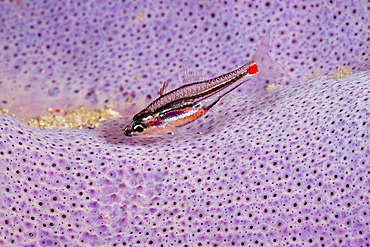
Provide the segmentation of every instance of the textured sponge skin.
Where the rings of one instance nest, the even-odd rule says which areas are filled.
[[[191,134],[181,137],[135,139],[124,137],[122,130],[129,117],[106,121],[102,128],[78,130],[42,130],[33,128],[3,114],[0,121],[1,207],[1,243],[8,245],[14,242],[29,246],[45,245],[114,246],[122,245],[147,246],[190,246],[199,245],[225,246],[238,245],[289,246],[294,244],[364,246],[369,242],[369,140],[369,114],[370,72],[358,73],[340,80],[323,77],[238,98],[229,97],[219,109],[224,114],[222,120],[211,116],[202,119],[187,129]],[[200,129],[204,134],[196,134]]]
[[[276,81],[282,84],[291,84],[305,79],[318,71],[331,74],[340,66],[348,66],[357,71],[369,69],[369,40],[368,25],[370,21],[365,1],[287,1],[221,1],[214,3],[191,1],[142,1],[138,2],[102,1],[67,1],[61,2],[37,0],[33,1],[1,1],[0,54],[0,108],[6,108],[21,118],[37,117],[41,112],[41,108],[65,109],[72,104],[73,109],[82,105],[91,109],[116,101],[123,114],[132,115],[156,97],[163,81],[172,78],[171,89],[183,84],[179,76],[184,59],[200,69],[209,71],[216,76],[230,71],[249,61],[267,30],[271,30],[270,55],[283,65],[291,77]],[[265,83],[255,84],[251,83],[240,88],[240,95],[263,88]],[[139,105],[133,109],[132,102]]]

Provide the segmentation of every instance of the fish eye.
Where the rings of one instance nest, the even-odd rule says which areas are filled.
[[[133,131],[141,133],[142,132],[147,128],[146,124],[143,122],[135,122],[133,125]]]

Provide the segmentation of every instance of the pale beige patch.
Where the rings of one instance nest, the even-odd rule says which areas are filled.
[[[40,116],[38,119],[32,119],[24,121],[23,122],[31,126],[39,128],[48,129],[80,129],[84,127],[98,127],[101,121],[113,118],[121,117],[120,113],[114,110],[115,104],[110,104],[105,107],[107,109],[101,110],[89,110],[83,107],[76,109],[65,111],[63,110],[48,108],[49,114]]]
[[[142,76],[140,75],[138,75],[133,79],[137,80],[141,80],[142,78]]]
[[[0,109],[0,114],[8,114],[9,111],[8,110],[3,108],[4,109]]]
[[[27,6],[26,3],[25,3],[20,0],[15,0],[13,1],[17,3],[22,7],[26,7]]]
[[[279,87],[282,87],[282,85],[278,84],[269,84],[266,88],[267,90],[271,90]]]
[[[352,74],[353,74],[352,68],[343,66],[342,67],[338,67],[338,68],[334,74],[334,76],[338,79],[344,78]]]
[[[138,24],[144,20],[145,16],[145,14],[143,12],[139,11],[136,16],[134,22],[136,24]]]

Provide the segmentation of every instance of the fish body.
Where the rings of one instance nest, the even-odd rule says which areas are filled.
[[[269,42],[269,32],[267,32],[263,40],[249,62],[230,72],[208,80],[188,84],[162,95],[151,103],[144,109],[133,117],[133,119],[124,130],[125,136],[137,136],[141,135],[150,136],[157,136],[166,133],[177,132],[175,128],[191,123],[205,114],[224,96],[255,76],[268,77],[281,77],[287,74],[283,67],[278,63],[270,58],[268,54]]]

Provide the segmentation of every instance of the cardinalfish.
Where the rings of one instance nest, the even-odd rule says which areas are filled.
[[[161,89],[161,96],[148,105],[147,107],[133,117],[132,121],[127,126],[124,130],[125,136],[157,136],[172,133],[179,133],[175,128],[186,125],[196,120],[206,114],[223,97],[247,81],[255,77],[267,77],[274,78],[286,76],[287,72],[279,63],[269,57],[268,51],[269,47],[269,33],[268,31],[259,46],[249,62],[230,72],[208,80],[187,84],[167,93],[163,93],[166,85]]]

